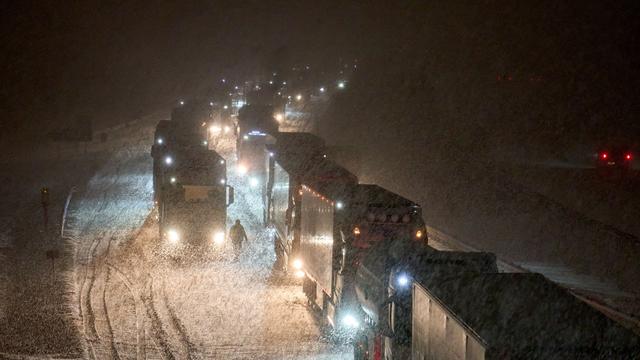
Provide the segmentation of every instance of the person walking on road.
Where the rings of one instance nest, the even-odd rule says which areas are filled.
[[[238,218],[230,229],[230,237],[232,241],[233,247],[234,249],[235,259],[237,259],[240,253],[242,247],[243,241],[248,241],[247,236],[244,228],[241,224],[240,220]]]

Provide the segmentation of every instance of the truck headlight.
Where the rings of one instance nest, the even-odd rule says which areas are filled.
[[[357,319],[351,314],[346,314],[342,319],[342,323],[346,326],[352,328],[357,328],[359,325],[359,323]]]
[[[295,259],[292,263],[293,268],[297,270],[298,270],[302,269],[302,261],[299,259]]]
[[[404,274],[400,274],[397,278],[397,282],[398,286],[402,287],[406,287],[410,282],[410,279],[408,275],[403,273]]]
[[[217,231],[219,232],[215,232],[213,237],[214,243],[219,245],[225,242],[225,233],[221,231]]]
[[[176,243],[180,240],[180,236],[178,232],[174,229],[169,229],[167,232],[167,237],[170,243]]]

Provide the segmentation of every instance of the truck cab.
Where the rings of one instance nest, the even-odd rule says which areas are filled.
[[[359,326],[358,315],[360,307],[357,302],[354,285],[356,271],[362,260],[376,244],[386,241],[393,241],[413,243],[426,247],[426,230],[419,205],[375,185],[344,183],[336,182],[331,172],[327,172],[325,177],[313,176],[314,180],[303,186],[302,191],[300,222],[300,257],[305,275],[303,283],[303,289],[310,301],[321,309],[326,320],[333,328],[352,332]]]
[[[204,253],[219,251],[226,241],[226,209],[233,201],[233,189],[226,184],[226,161],[214,151],[197,146],[195,147],[170,147],[166,149],[166,159],[172,160],[163,162],[160,179],[160,193],[158,207],[160,228],[161,248],[170,255],[179,255],[187,253]]]

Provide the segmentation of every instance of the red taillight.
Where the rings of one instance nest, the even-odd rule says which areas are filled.
[[[632,155],[629,153],[625,155],[625,159],[627,160],[631,160],[632,159]]]
[[[601,153],[600,157],[604,160],[605,159],[607,159],[608,155],[607,153]]]

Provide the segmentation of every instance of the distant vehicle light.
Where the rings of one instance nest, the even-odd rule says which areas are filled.
[[[209,105],[212,106],[215,104],[212,102],[210,102]]]
[[[170,180],[171,183],[176,183],[177,179],[175,177],[171,177]]]
[[[359,235],[361,234],[361,231],[359,227],[354,227],[353,231],[354,235],[358,236]]]
[[[421,230],[417,230],[416,233],[416,238],[420,239],[421,238],[423,237],[423,232]]]
[[[223,185],[227,182],[226,181],[225,179],[220,179],[219,183]]]
[[[250,185],[252,188],[256,188],[259,184],[259,182],[257,178],[253,177],[252,177],[249,182],[250,182]]]
[[[297,101],[301,101],[303,97],[301,94],[297,94],[296,97],[296,99]]]
[[[162,138],[158,138],[157,141],[158,144],[163,144],[164,140]]]
[[[179,241],[180,240],[180,236],[178,232],[174,229],[170,229],[169,231],[168,229],[167,236],[168,240],[172,243],[175,243]]]
[[[323,93],[327,90],[323,87],[320,87],[319,90],[322,94]]]
[[[336,208],[338,209],[342,209],[344,206],[345,205],[341,202],[340,201],[336,202]]]
[[[223,109],[227,110],[225,109],[228,109],[228,105],[225,105],[224,104]]]
[[[299,259],[295,259],[292,263],[293,268],[297,270],[298,270],[302,269],[302,261]]]
[[[208,145],[208,141],[206,140],[204,140],[203,143],[203,145],[207,146]]]
[[[170,165],[174,162],[173,161],[172,157],[168,156],[165,159],[165,164]]]
[[[278,112],[275,116],[275,119],[279,122],[283,121],[284,117],[283,114],[279,113]]]
[[[631,160],[632,159],[632,155],[629,153],[625,155],[625,159],[627,160]]]
[[[225,162],[225,160],[220,160],[219,162],[222,166]]]
[[[248,135],[244,135],[243,138],[244,140],[248,140],[249,139]]]
[[[185,103],[185,102],[181,100],[179,103],[180,105],[184,105]]]
[[[604,153],[601,153],[600,157],[602,158],[600,159],[606,159],[608,158],[608,154],[606,152],[602,152]]]
[[[269,156],[272,157],[274,156],[274,153],[273,152],[269,152]]]
[[[225,233],[221,231],[219,231],[215,233],[213,239],[215,244],[219,245],[225,242]]]
[[[340,89],[344,89],[346,86],[345,82],[343,81],[342,81],[338,83],[338,88]]]

